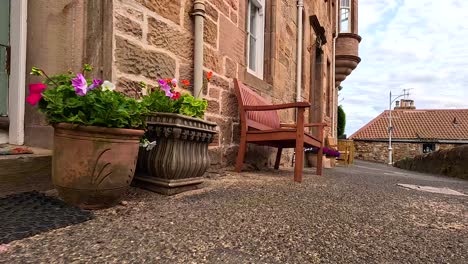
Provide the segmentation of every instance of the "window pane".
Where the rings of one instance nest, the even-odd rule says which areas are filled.
[[[341,7],[350,7],[350,0],[341,0],[341,4],[340,2]]]
[[[349,28],[350,24],[349,17],[349,9],[347,8],[341,8],[340,13],[340,32],[345,32],[343,33],[350,32]]]
[[[255,5],[251,3],[250,6],[250,29],[249,29],[251,34],[255,36],[256,36],[257,27],[258,19],[258,9]]]
[[[256,70],[256,43],[257,43],[255,38],[253,36],[249,36],[249,68],[254,71]]]

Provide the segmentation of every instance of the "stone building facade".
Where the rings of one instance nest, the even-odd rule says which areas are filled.
[[[444,109],[416,110],[413,100],[401,100],[392,112],[392,143],[393,161],[395,162],[405,158],[410,158],[438,150],[454,148],[461,145],[468,144],[468,109]],[[350,138],[354,140],[355,152],[355,158],[365,160],[385,163],[389,161],[389,134],[388,130],[389,122],[389,111],[384,111],[383,113],[371,121],[351,136]]]
[[[372,141],[354,140],[355,152],[355,158],[363,160],[378,162],[382,162],[383,163],[388,162],[388,141]],[[397,142],[392,142],[393,156],[393,160],[396,161],[404,159],[404,158],[413,157],[426,153],[423,148],[424,143],[418,142]],[[459,144],[434,143],[435,150],[450,149],[460,145]],[[432,144],[431,142],[426,144]]]
[[[337,87],[356,66],[360,60],[358,56],[357,13],[358,1],[316,0],[204,0],[205,13],[204,18],[203,71],[213,71],[213,78],[202,94],[210,103],[205,118],[219,124],[219,135],[210,147],[213,165],[226,166],[234,162],[239,140],[239,119],[232,78],[236,78],[254,88],[259,94],[275,103],[293,102],[298,99],[312,102],[310,122],[327,122],[326,136],[336,137],[337,109]],[[46,0],[29,1],[28,10],[26,69],[37,65],[51,73],[72,69],[77,69],[85,62],[95,66],[99,77],[115,82],[120,90],[130,94],[138,94],[140,80],[154,85],[160,77],[193,80],[194,54],[194,23],[193,12],[194,0],[58,0],[51,4]],[[52,130],[32,107],[25,106],[24,144],[49,148],[52,143]],[[264,21],[261,33],[262,74],[252,73],[248,59],[250,55],[249,28],[253,12],[257,12]],[[265,147],[252,147],[247,152],[246,162],[254,160],[258,166],[270,165],[272,151]],[[297,70],[298,6],[304,4],[302,11],[301,65],[299,97],[297,91]],[[295,114],[293,109],[279,113],[282,122],[294,122]],[[26,76],[26,83],[34,81],[34,77]],[[343,15],[346,21],[338,24],[338,18]],[[284,165],[289,163],[288,159],[284,159]]]

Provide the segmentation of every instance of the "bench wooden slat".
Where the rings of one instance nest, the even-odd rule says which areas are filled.
[[[251,124],[257,123],[270,128],[280,128],[280,120],[278,115],[276,111],[265,111],[259,112],[255,111],[247,111],[247,120],[251,120],[255,122]],[[239,103],[240,107],[247,105],[267,105],[272,104],[266,100],[256,93],[251,89],[247,86],[239,82],[238,85],[238,90],[240,94],[237,95],[243,99]]]

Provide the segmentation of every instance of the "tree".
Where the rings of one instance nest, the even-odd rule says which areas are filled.
[[[346,120],[346,115],[342,107],[342,105],[341,104],[338,108],[338,116],[337,129],[338,137],[342,136],[345,134]]]

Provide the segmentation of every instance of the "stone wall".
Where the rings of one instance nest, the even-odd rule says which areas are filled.
[[[210,102],[205,119],[219,123],[220,133],[210,148],[213,165],[225,166],[233,164],[237,154],[239,138],[239,114],[232,79],[237,78],[256,89],[261,95],[275,103],[294,102],[296,95],[296,38],[297,10],[296,1],[282,0],[266,0],[265,65],[265,79],[261,80],[246,71],[246,10],[247,0],[205,0],[207,16],[206,15],[204,30],[205,39],[204,52],[204,71],[213,71],[213,78],[203,95]],[[139,89],[138,82],[143,81],[153,85],[160,78],[173,78],[193,80],[193,23],[191,15],[193,0],[114,0],[114,55],[113,78],[118,84],[118,88],[130,94],[137,94]],[[332,36],[335,24],[328,14],[333,14],[331,1],[317,1],[307,0],[305,4],[304,29],[304,50],[303,99],[309,102],[311,53],[316,42],[309,20],[309,15],[317,15],[326,32],[328,43],[323,46],[324,56],[324,66],[320,78],[323,79],[321,87],[315,87],[323,96],[315,104],[313,109],[322,112],[322,118],[330,124],[327,134],[336,135],[336,90],[333,86],[332,68],[327,71],[327,63],[333,62]],[[260,167],[273,165],[274,150],[266,147],[249,146],[246,161]],[[290,109],[280,113],[281,122],[294,122],[294,110]],[[291,152],[286,152],[282,165],[290,165]],[[324,106],[328,101],[329,112]]]
[[[385,163],[388,162],[388,141],[364,141],[354,140],[355,152],[355,158],[358,159]],[[393,156],[393,161],[395,162],[407,158],[411,158],[423,154],[423,143],[396,142],[392,142]],[[436,150],[449,149],[458,146],[455,144],[444,144],[436,143]]]
[[[94,66],[93,74],[100,78],[111,79],[112,49],[112,6],[113,0],[102,0],[98,1],[84,0],[59,0],[53,1],[41,0],[28,1],[27,28],[26,84],[42,81],[41,78],[29,74],[30,69],[34,66],[42,68],[49,74],[61,73],[69,69],[76,71],[80,71],[84,63],[88,63]],[[36,108],[25,103],[25,144],[29,146],[47,148],[53,148],[53,128],[48,125],[43,115]],[[27,86],[23,88],[28,95]]]
[[[27,35],[26,80],[26,84],[42,81],[39,77],[33,76],[29,74],[30,69],[34,66],[44,69],[48,74],[53,74],[65,71],[68,69],[80,69],[83,63],[84,49],[82,42],[85,38],[84,36],[85,10],[85,0],[60,0],[54,1],[38,0],[28,2]],[[53,131],[52,127],[48,126],[42,114],[38,112],[36,107],[25,104],[25,144],[31,146],[51,148],[53,144]],[[27,87],[23,88],[27,91]]]
[[[395,166],[404,169],[428,173],[445,175],[459,178],[468,179],[468,146],[465,145],[447,149],[443,149],[423,155],[419,155],[413,158],[409,158],[403,159],[395,163]]]

